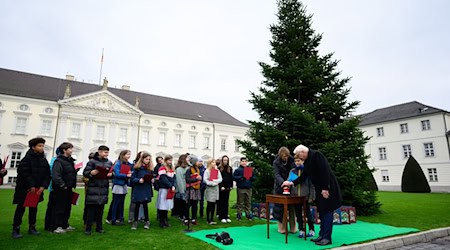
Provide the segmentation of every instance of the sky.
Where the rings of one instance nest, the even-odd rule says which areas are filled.
[[[276,21],[277,4],[275,0],[239,0],[105,1],[50,1],[0,0],[0,68],[4,68],[60,78],[65,78],[66,73],[74,75],[76,80],[97,84],[100,79],[100,67],[103,48],[102,78],[106,77],[111,87],[131,86],[131,90],[180,99],[216,105],[241,121],[258,120],[258,115],[248,102],[251,92],[256,92],[263,78],[258,62],[270,63],[269,55],[271,34],[268,27]],[[351,90],[349,101],[357,100],[362,102],[354,114],[361,114],[380,108],[416,100],[427,105],[450,111],[450,14],[450,0],[379,0],[373,1],[345,0],[310,0],[302,2],[307,6],[308,13],[313,14],[313,28],[324,35],[319,50],[321,54],[334,53],[334,59],[341,60],[338,67],[343,76],[352,78],[348,86]]]

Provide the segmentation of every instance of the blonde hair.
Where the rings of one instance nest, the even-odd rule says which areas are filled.
[[[211,160],[210,158],[207,162],[207,169],[212,169],[212,166],[211,168],[213,162],[215,165],[216,161],[216,160],[211,158]]]
[[[290,155],[290,152],[288,148],[283,146],[283,147],[280,148],[278,152],[278,156],[281,157],[285,155],[288,156]]]

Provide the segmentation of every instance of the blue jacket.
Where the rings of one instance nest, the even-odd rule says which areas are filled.
[[[206,168],[204,165],[199,168],[200,172],[200,176],[204,177],[203,176],[206,169]],[[202,181],[201,184],[201,188],[202,190],[206,189],[206,183]]]
[[[248,180],[244,178],[244,168],[245,167],[241,166],[235,170],[233,174],[233,178],[235,182],[236,181],[237,188],[246,189],[251,189],[252,187],[252,182],[256,180],[255,171],[252,172],[252,177]]]
[[[134,170],[132,175],[131,180],[133,184],[131,200],[133,202],[145,202],[143,201],[151,202],[151,199],[153,195],[152,184],[153,183],[144,181],[144,183],[140,183],[139,180],[145,176],[147,174],[152,174],[152,171],[148,170],[143,167],[140,168],[136,170]]]
[[[158,172],[159,178],[158,184],[160,189],[169,189],[175,186],[176,181],[175,172],[173,171],[170,173],[168,173],[166,168],[162,166],[159,170]],[[171,177],[172,175],[174,177]],[[171,176],[169,176],[170,174]]]
[[[130,166],[130,170],[133,171],[133,164],[128,162],[122,162],[119,160],[115,162],[114,169],[114,173],[113,182],[112,180],[113,185],[118,185],[122,186],[127,185],[128,176],[125,174],[120,173],[120,169],[122,164],[126,164]]]

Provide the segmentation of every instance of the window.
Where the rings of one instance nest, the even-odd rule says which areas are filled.
[[[175,146],[177,147],[181,147],[181,134],[175,134]]]
[[[427,157],[433,157],[434,155],[434,148],[433,143],[424,143],[425,155]]]
[[[8,182],[9,184],[13,184],[17,182],[17,177],[8,177]]]
[[[72,136],[70,137],[75,138],[80,138],[81,128],[81,124],[79,123],[73,123],[72,126]]]
[[[381,170],[382,182],[389,182],[389,175],[388,170]]]
[[[96,135],[96,139],[99,140],[104,140],[105,138],[105,126],[103,125],[98,125],[97,128]]]
[[[384,128],[383,127],[379,127],[378,129],[377,127],[377,136],[379,137],[384,136]]]
[[[195,146],[196,142],[196,136],[194,135],[190,135],[189,147],[191,148],[195,148],[196,144]]]
[[[235,152],[239,152],[240,151],[240,147],[237,140],[235,142]]]
[[[142,131],[141,144],[149,144],[149,131]]]
[[[379,150],[379,159],[382,160],[386,160],[387,158],[386,152],[386,148],[384,147],[380,147]]]
[[[402,146],[403,148],[403,157],[405,158],[409,158],[411,155],[411,145],[404,145]]]
[[[119,140],[117,141],[122,142],[127,142],[127,128],[120,128],[119,133]]]
[[[16,123],[15,134],[23,134],[23,136],[26,132],[27,120],[27,118],[23,117],[17,117],[16,119]]]
[[[233,164],[233,169],[236,169],[240,166],[240,162],[239,161],[235,161]]]
[[[221,140],[221,150],[225,151],[226,149],[226,140],[227,139],[223,138]]]
[[[160,132],[159,137],[158,145],[164,146],[165,144],[166,137],[166,133],[164,132]]]
[[[431,182],[436,182],[438,181],[438,177],[436,168],[428,168],[429,180]]]
[[[50,136],[51,132],[52,122],[51,120],[43,120],[42,122],[41,131],[41,135],[46,136]]]
[[[408,124],[406,123],[402,123],[404,124],[400,124],[400,127],[401,133],[408,133],[409,132],[408,129]]]
[[[210,145],[210,137],[206,136],[205,138],[204,136],[204,147],[205,149],[209,149]]]
[[[431,129],[430,122],[429,120],[423,120],[422,122],[421,120],[422,130],[429,130]]]
[[[14,151],[13,151],[11,156],[10,167],[11,168],[17,168],[19,167],[22,154],[22,152]]]

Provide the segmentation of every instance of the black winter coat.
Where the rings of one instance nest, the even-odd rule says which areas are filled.
[[[228,172],[227,169],[224,169],[224,170],[220,172],[222,177],[222,181],[219,185],[220,191],[223,186],[226,190],[230,190],[233,186],[233,175],[232,171]]]
[[[63,189],[71,189],[76,187],[77,172],[74,167],[74,159],[71,157],[67,157],[63,155],[59,155],[56,159],[53,164],[52,171],[52,186],[54,190]]]
[[[22,204],[25,200],[28,190],[33,187],[37,189],[41,187],[48,188],[50,181],[51,177],[50,168],[49,164],[43,153],[36,153],[31,149],[27,151],[25,157],[21,161],[19,166],[17,170],[17,179],[14,196],[13,204]],[[43,192],[41,195],[40,201],[43,201]]]
[[[305,181],[308,176],[311,178],[312,183],[315,187],[316,195],[316,200],[319,213],[328,213],[333,211],[341,206],[342,202],[342,196],[340,188],[335,176],[331,169],[325,156],[321,152],[314,150],[309,149],[308,156],[304,164],[305,168],[301,176],[294,181],[295,186],[296,185]],[[324,190],[329,190],[329,198],[327,199],[323,198],[321,191]]]
[[[109,179],[101,179],[96,176],[91,175],[91,171],[98,167],[102,167],[106,168],[108,172],[113,165],[113,163],[107,159],[100,159],[97,152],[92,160],[90,160],[84,170],[83,174],[86,178],[90,178],[87,184],[86,199],[85,203],[93,205],[99,205],[108,204]]]
[[[274,183],[274,194],[282,194],[283,190],[281,186],[283,182],[287,180],[289,176],[291,170],[294,166],[294,158],[290,155],[286,163],[284,164],[279,156],[277,156],[273,163]]]

